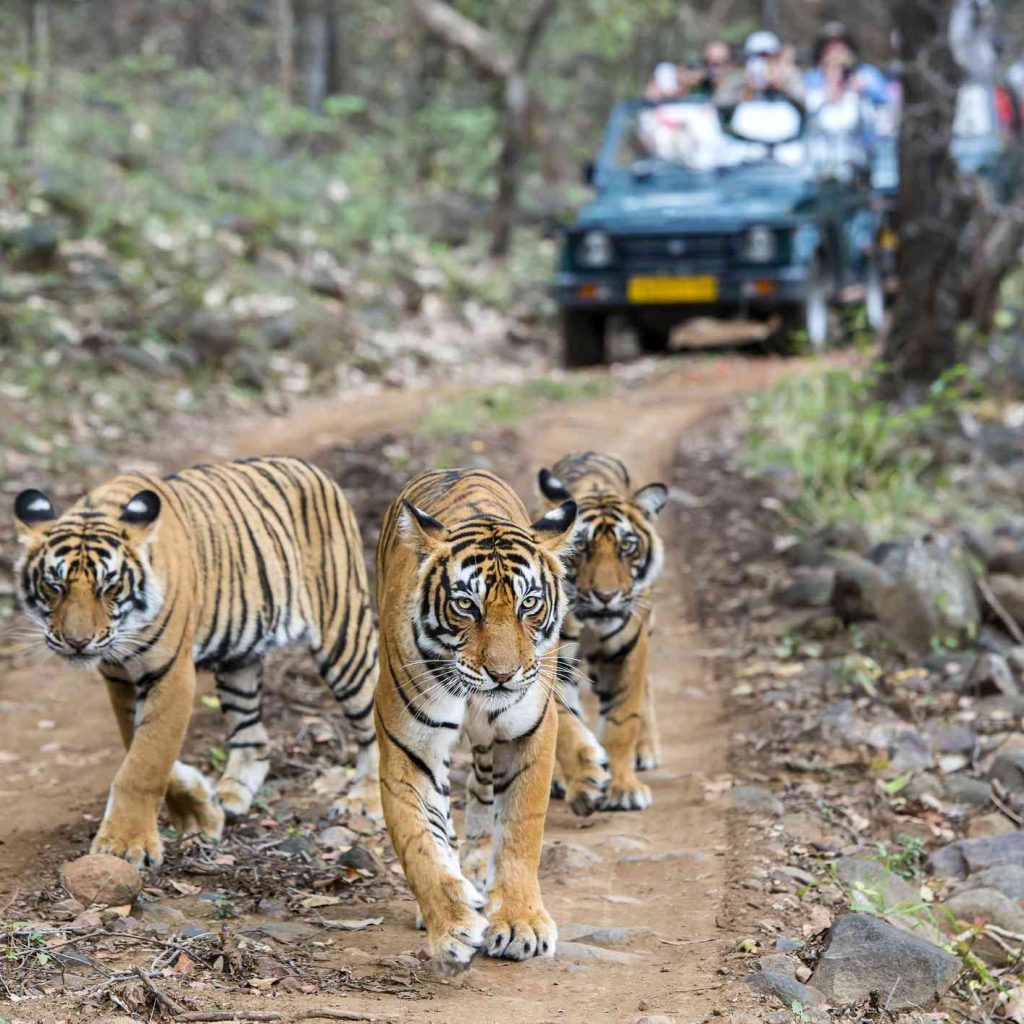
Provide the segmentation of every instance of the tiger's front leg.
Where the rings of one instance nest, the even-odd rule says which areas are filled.
[[[523,960],[536,955],[553,957],[557,941],[557,929],[542,900],[538,875],[545,820],[548,807],[558,725],[554,701],[549,701],[540,724],[528,736],[494,744],[494,874],[488,894],[486,949],[489,956]]]
[[[383,724],[379,707],[375,714],[380,754],[381,794],[385,822],[408,883],[418,903],[427,935],[427,951],[442,972],[453,973],[466,969],[483,942],[488,920],[480,913],[485,900],[463,875],[449,828],[450,793],[448,775],[450,753],[457,734],[442,736],[432,729],[424,743],[407,736],[402,739],[392,735]]]
[[[578,640],[566,640],[563,635],[564,643],[558,657],[556,673],[556,689],[558,722],[557,741],[557,763],[565,790],[565,799],[574,813],[583,816],[591,814],[599,805],[610,779],[607,769],[607,754],[585,723],[579,689],[582,676],[578,658],[579,646]]]
[[[637,778],[636,769],[648,709],[647,680],[648,642],[646,625],[641,625],[635,643],[621,661],[607,662],[598,665],[601,723],[600,738],[608,753],[611,781],[600,806],[607,810],[642,810],[652,805],[651,789]]]
[[[472,750],[472,769],[467,779],[466,790],[465,843],[462,858],[463,871],[481,892],[485,892],[488,885],[492,859],[494,815],[493,766],[493,736],[488,728],[481,728],[482,722],[471,722],[465,728]]]
[[[136,719],[126,756],[114,779],[103,820],[91,846],[91,853],[106,853],[124,858],[138,867],[159,866],[163,858],[163,845],[156,820],[189,723],[195,687],[195,671],[190,656],[191,645],[182,643],[182,652],[167,665],[143,675],[136,683]]]

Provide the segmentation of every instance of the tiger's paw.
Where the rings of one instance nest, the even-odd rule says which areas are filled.
[[[431,958],[433,970],[443,976],[451,976],[467,970],[473,957],[484,944],[488,921],[481,913],[465,905],[456,915],[441,928],[428,931],[427,951]]]
[[[180,762],[175,762],[168,785],[166,801],[170,823],[182,838],[200,836],[212,842],[221,838],[225,821],[225,813],[210,783],[198,770]]]
[[[108,854],[124,859],[138,868],[157,868],[163,863],[163,843],[154,820],[150,826],[141,828],[122,827],[115,821],[104,820],[90,847],[91,854]]]
[[[651,806],[653,802],[653,798],[650,787],[634,778],[626,780],[612,780],[599,805],[602,810],[617,811],[644,810]]]
[[[345,792],[333,802],[330,815],[342,817],[357,815],[368,817],[379,823],[383,822],[383,808],[381,799],[379,778],[375,775],[354,779]]]
[[[601,765],[596,763],[589,766],[586,772],[568,782],[566,793],[566,800],[574,813],[580,816],[588,816],[601,807],[610,779],[608,771]]]
[[[638,747],[635,760],[635,768],[639,771],[646,771],[658,768],[661,764],[661,756],[659,751],[653,745],[645,744],[640,744]]]
[[[557,943],[557,929],[554,922],[544,908],[538,907],[500,909],[490,915],[490,923],[486,935],[486,954],[491,957],[518,960],[525,960],[535,956],[554,957]]]
[[[478,840],[467,843],[462,858],[462,869],[465,876],[480,893],[486,889],[492,846],[491,837],[485,837]]]
[[[228,763],[216,787],[216,794],[222,806],[229,817],[243,817],[249,813],[254,800],[269,772],[270,762],[264,758],[254,759],[244,756],[252,751],[236,750],[229,755]]]

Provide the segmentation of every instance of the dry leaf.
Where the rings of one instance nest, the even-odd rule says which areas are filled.
[[[350,931],[359,931],[374,926],[380,925],[384,922],[382,917],[375,918],[321,921],[321,925],[326,928]]]
[[[304,909],[312,909],[330,906],[338,905],[341,901],[340,897],[321,894],[315,894],[307,897],[300,903],[300,907]]]

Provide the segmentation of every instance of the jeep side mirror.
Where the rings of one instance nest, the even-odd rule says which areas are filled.
[[[581,179],[585,185],[593,186],[596,174],[596,166],[594,160],[586,160],[581,167]]]

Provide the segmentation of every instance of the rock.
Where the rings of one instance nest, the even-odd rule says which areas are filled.
[[[909,801],[915,803],[925,802],[927,798],[941,799],[944,794],[942,781],[934,775],[929,773],[922,773],[914,775],[899,794]]]
[[[959,691],[985,695],[1000,693],[1007,696],[1019,696],[1020,692],[1016,679],[1007,660],[1003,655],[993,652],[986,652],[979,657],[964,678]]]
[[[52,223],[38,222],[5,233],[0,241],[0,246],[7,254],[11,264],[15,269],[31,273],[47,270],[53,266],[59,251],[60,235]]]
[[[790,585],[775,594],[776,602],[785,607],[797,608],[806,607],[825,607],[831,605],[836,573],[834,569],[827,568],[799,571]]]
[[[927,742],[916,730],[906,728],[892,733],[888,747],[891,762],[886,768],[886,774],[893,777],[911,772],[922,771],[930,767],[933,762],[932,754]]]
[[[677,1019],[671,1016],[662,1014],[656,1014],[652,1015],[646,1014],[636,1019],[635,1024],[677,1024]]]
[[[351,848],[341,853],[336,863],[341,867],[352,868],[375,876],[386,873],[386,867],[380,859],[368,848],[362,845],[353,845]]]
[[[774,994],[785,1006],[791,1007],[794,1002],[807,1006],[816,1006],[825,1001],[821,992],[798,981],[794,975],[800,963],[785,954],[772,954],[758,958],[759,971],[748,978],[748,982],[756,989]]]
[[[265,390],[270,381],[270,376],[267,357],[262,353],[250,348],[238,348],[227,357],[224,362],[224,368],[236,384],[259,391]]]
[[[944,908],[961,925],[956,930],[962,930],[980,921],[1017,934],[1024,934],[1024,912],[1017,902],[995,888],[978,887],[959,891],[945,901]],[[990,963],[1001,966],[1016,958],[1016,948],[1007,949],[984,935],[978,935],[972,945],[971,950]]]
[[[628,945],[638,937],[649,933],[651,929],[644,927],[602,927],[584,924],[568,924],[559,926],[559,942],[569,941],[604,946],[619,946]]]
[[[339,849],[351,846],[359,841],[359,835],[349,827],[337,825],[329,827],[323,830],[317,838],[319,844],[330,849]]]
[[[1018,795],[1024,794],[1024,735],[1014,734],[1005,740],[996,750],[988,771],[989,778],[1005,787],[1007,792]]]
[[[784,805],[780,799],[764,787],[752,785],[734,787],[728,791],[728,797],[732,806],[738,810],[771,814],[775,816],[781,816],[784,812]]]
[[[157,903],[147,903],[141,907],[141,913],[142,919],[141,930],[147,932],[163,936],[171,935],[179,930],[186,922],[186,917],[180,910],[167,904]]]
[[[986,813],[973,818],[967,823],[967,837],[972,838],[981,838],[1005,835],[1015,831],[1015,825],[999,812]]]
[[[880,574],[867,582],[864,594],[869,609],[899,645],[913,654],[928,653],[935,639],[965,641],[977,633],[981,621],[980,610],[964,553],[958,543],[938,534],[912,540],[901,540],[878,545],[868,553],[868,559],[879,568]]]
[[[613,950],[572,941],[564,942],[560,941],[557,948],[556,957],[563,960],[588,961],[617,964],[631,964],[641,961],[641,957],[635,954]]]
[[[1015,831],[1011,834],[984,838],[957,840],[933,852],[928,860],[928,870],[935,874],[961,878],[984,869],[1004,865],[1024,865],[1024,831]]]
[[[957,772],[945,778],[942,782],[943,794],[946,800],[958,805],[976,808],[982,808],[988,806],[991,800],[991,786],[987,781]]]
[[[979,888],[995,889],[1015,902],[1024,901],[1024,866],[1016,865],[1006,865],[980,871],[970,877],[958,886],[956,892],[960,893]]]
[[[578,872],[585,872],[595,864],[600,863],[601,859],[598,855],[586,847],[575,843],[555,842],[543,847],[539,869],[549,873],[568,876]]]
[[[675,849],[653,854],[643,854],[627,855],[619,859],[619,864],[648,863],[662,863],[675,860],[690,859],[697,861],[706,861],[711,857],[707,851],[690,849]]]
[[[924,731],[925,738],[933,751],[937,753],[972,753],[977,740],[975,733],[967,727],[956,725],[946,725],[938,724],[926,727]]]
[[[1019,624],[1024,625],[1024,580],[1017,576],[1004,573],[996,573],[988,576],[987,582],[993,594],[1010,616]]]
[[[138,869],[123,859],[106,854],[90,854],[64,864],[61,869],[61,880],[64,887],[72,897],[85,907],[98,902],[107,905],[119,905],[130,904],[142,889],[142,878]]]
[[[188,342],[195,352],[201,363],[208,365],[220,365],[242,342],[237,325],[227,317],[217,315],[207,310],[201,310],[191,317],[185,329]]]
[[[873,613],[867,595],[870,588],[879,586],[883,581],[883,577],[878,567],[866,559],[854,554],[843,553],[835,556],[830,560],[835,573],[832,598],[832,606],[836,615],[845,622],[852,622],[872,617]]]
[[[882,1009],[891,1010],[918,1008],[932,1004],[946,992],[960,974],[962,966],[958,959],[927,940],[907,933],[879,919],[863,913],[850,913],[840,918],[830,930],[826,939],[827,944],[810,981],[832,1004],[847,1005],[873,999]]]
[[[904,930],[934,941],[941,940],[941,932],[934,924],[932,915],[926,906],[922,906],[918,889],[905,879],[870,857],[846,856],[834,862],[837,879],[849,889],[855,903],[866,904],[890,923]],[[898,912],[892,909],[903,906]]]

